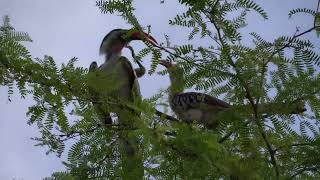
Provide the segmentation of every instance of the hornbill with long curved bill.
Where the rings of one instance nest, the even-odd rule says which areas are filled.
[[[122,29],[114,29],[107,34],[103,39],[99,51],[101,55],[105,55],[105,62],[97,69],[97,62],[92,62],[90,66],[89,71],[90,72],[96,71],[103,75],[107,79],[112,81],[113,86],[107,89],[111,89],[105,92],[104,97],[109,96],[120,99],[122,101],[133,102],[135,97],[141,97],[140,90],[137,78],[142,77],[145,73],[145,69],[140,62],[136,61],[140,68],[133,69],[132,65],[129,60],[125,57],[120,55],[124,47],[129,48],[134,55],[132,47],[128,46],[128,43],[134,40],[145,40],[152,44],[157,44],[157,41],[151,36],[146,33],[139,31],[130,30]],[[117,111],[118,108],[106,108],[101,106],[101,103],[93,102],[100,117],[104,122],[106,124],[111,124],[112,122],[109,112]],[[101,92],[99,94],[101,97]],[[119,114],[116,115],[120,116]]]
[[[123,48],[128,47],[134,55],[133,50],[128,44],[131,40],[145,40],[152,44],[157,44],[156,40],[151,36],[146,33],[139,31],[120,29],[115,29],[108,33],[103,40],[100,47],[100,54],[105,56],[105,61],[98,69],[95,61],[90,66],[90,72],[97,72],[96,74],[98,81],[95,85],[107,84],[109,87],[103,87],[96,91],[91,91],[92,96],[98,98],[92,98],[97,113],[102,121],[107,124],[112,124],[112,120],[109,112],[114,112],[118,117],[118,121],[121,125],[125,125],[130,128],[133,124],[135,118],[131,109],[123,107],[121,103],[132,103],[136,100],[141,98],[140,90],[137,78],[144,75],[145,69],[140,62],[136,61],[135,56],[134,58],[140,68],[133,69],[132,65],[128,59],[120,54]],[[123,169],[128,177],[122,179],[142,179],[144,174],[142,157],[139,151],[138,138],[133,135],[129,135],[129,131],[120,131],[119,136],[123,143],[123,147],[127,157],[123,159]],[[110,105],[110,104],[105,105],[102,101],[108,100],[111,96],[112,100],[116,100],[115,104]],[[98,100],[95,103],[94,100]]]
[[[170,62],[165,60],[161,60],[159,64],[160,64],[167,68],[169,75],[171,83],[169,90],[169,102],[170,106],[175,113],[178,117],[180,119],[187,122],[195,121],[200,124],[202,124],[206,127],[210,129],[215,129],[219,125],[218,118],[223,112],[228,112],[228,115],[235,117],[231,109],[235,107],[221,100],[206,94],[194,92],[189,92],[183,93],[184,87],[184,77],[182,69],[176,65]],[[259,113],[266,114],[262,117],[268,117],[268,114],[272,113],[285,114],[301,114],[306,110],[304,107],[304,102],[294,101],[290,103],[283,103],[279,104],[275,103],[263,104],[259,105]],[[287,108],[286,112],[282,111]]]
[[[100,55],[106,54],[108,58],[112,53],[119,52],[121,53],[121,50],[129,43],[133,40],[145,40],[152,44],[156,45],[157,41],[150,35],[144,32],[134,30],[130,29],[131,30],[123,29],[115,29],[111,31],[110,31],[104,38],[100,46]]]
[[[200,124],[202,124],[206,127],[210,129],[214,129],[218,126],[217,116],[218,114],[227,110],[231,108],[231,105],[221,100],[206,94],[194,92],[188,92],[184,93],[184,81],[183,70],[176,65],[170,62],[165,60],[161,60],[159,64],[160,64],[167,68],[169,75],[171,83],[169,90],[169,103],[171,108],[175,113],[178,117],[180,119],[186,122],[190,122],[195,121]]]

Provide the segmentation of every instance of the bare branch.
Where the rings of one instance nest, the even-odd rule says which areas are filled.
[[[319,28],[319,26],[315,26],[305,31],[298,34],[295,34],[288,42],[288,43],[283,46],[272,53],[268,59],[270,59],[275,55],[284,49],[290,47],[290,46],[293,42],[295,39],[308,33],[316,29],[317,28]]]
[[[316,13],[319,13],[320,4],[320,0],[318,0]],[[314,27],[316,27],[316,20],[317,20],[315,16],[314,23]]]
[[[172,116],[169,115],[164,113],[157,110],[156,111],[156,115],[160,117],[162,117],[170,121],[175,122],[182,122]]]
[[[281,146],[275,149],[274,151],[276,152],[286,147],[291,147],[306,146],[313,146],[313,144],[311,143],[296,143],[294,144]]]

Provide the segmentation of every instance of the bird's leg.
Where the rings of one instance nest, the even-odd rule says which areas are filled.
[[[142,179],[142,178],[144,174],[143,160],[141,152],[139,152],[139,141],[137,136],[133,136],[131,135],[127,132],[122,131],[120,134],[120,138],[123,150],[124,150],[125,154],[121,159],[122,159],[123,168],[124,172],[124,179]]]
[[[101,105],[99,105],[95,104],[95,108],[97,112],[99,118],[102,122],[104,125],[108,125],[112,124],[112,119],[109,111]]]
[[[135,72],[138,78],[143,76],[144,75],[146,71],[145,67],[141,64],[140,60],[137,59],[135,55],[134,50],[131,46],[127,45],[126,44],[126,48],[128,48],[131,52],[131,54],[135,62],[138,64],[139,68],[137,68],[136,67]]]
[[[122,164],[125,176],[121,178],[125,179],[130,179],[134,180],[137,179],[141,180],[144,174],[142,152],[139,148],[140,144],[138,136],[133,133],[129,130],[121,130],[123,131],[119,131],[119,139],[121,143],[121,146],[124,152],[123,156],[121,159],[123,164]],[[118,120],[121,126],[127,127],[128,129],[133,128],[134,128],[135,125],[134,125],[137,120],[138,116],[135,116],[131,109],[125,108],[119,108],[117,112],[116,113],[118,117]]]

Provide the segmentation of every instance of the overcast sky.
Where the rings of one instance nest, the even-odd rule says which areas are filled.
[[[8,14],[11,19],[11,24],[15,27],[17,31],[24,31],[29,33],[33,40],[33,43],[26,43],[33,57],[42,57],[45,55],[53,56],[57,63],[60,64],[69,60],[73,57],[79,58],[78,66],[88,67],[91,62],[95,60],[100,64],[104,61],[99,57],[98,50],[103,37],[106,33],[115,28],[129,28],[119,16],[101,14],[95,5],[95,1],[75,0],[57,0],[53,1],[43,0],[0,0],[0,16]],[[27,119],[25,115],[28,106],[34,104],[30,99],[22,100],[16,95],[10,104],[7,100],[6,88],[0,88],[0,180],[14,179],[37,180],[50,175],[55,171],[64,170],[60,159],[53,155],[45,156],[46,149],[39,147],[34,147],[35,142],[31,141],[30,138],[38,135],[38,131],[36,127],[26,125]],[[287,13],[290,9],[301,7],[316,9],[317,0],[265,0],[261,2],[263,7],[269,15],[269,21],[264,21],[256,14],[251,14],[249,21],[249,27],[243,32],[246,34],[253,31],[257,32],[269,40],[284,34],[289,35],[294,34],[297,25],[303,30],[312,27],[312,19],[308,16],[298,16],[288,21]],[[164,41],[164,33],[169,35],[174,44],[179,44],[184,37],[187,31],[184,29],[173,28],[168,25],[168,19],[175,16],[176,13],[183,10],[176,1],[168,0],[164,4],[160,4],[160,0],[136,0],[135,6],[137,9],[136,14],[142,25],[152,25],[152,35],[160,42]],[[164,88],[168,85],[168,77],[163,77],[147,75],[140,79],[141,91],[144,97],[148,97],[156,93],[159,89]],[[315,33],[309,33],[306,37],[310,37],[319,49],[320,46],[319,41],[316,37]],[[139,42],[130,43],[134,48],[139,49],[144,48],[143,43]],[[144,59],[143,64],[149,69],[149,59]]]

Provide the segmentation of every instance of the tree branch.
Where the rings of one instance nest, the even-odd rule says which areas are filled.
[[[169,115],[159,111],[156,109],[155,110],[156,112],[155,113],[157,116],[162,117],[163,117],[168,120],[174,122],[182,122],[172,116]]]
[[[220,0],[216,0],[215,4],[213,5],[212,10],[214,10],[218,4]]]
[[[276,50],[272,53],[268,59],[271,59],[274,55],[278,53],[284,49],[290,47],[290,46],[296,38],[297,38],[314,30],[317,28],[319,28],[319,26],[315,26],[301,33],[297,34],[296,34],[289,40],[287,44],[286,44],[280,48]]]
[[[282,149],[283,148],[287,147],[291,147],[306,146],[313,146],[312,143],[297,143],[289,145],[284,145],[279,147],[273,150],[276,152]]]
[[[222,143],[228,139],[228,138],[235,132],[231,131],[229,132],[224,136],[220,139],[219,138],[218,143],[222,144]]]
[[[255,103],[252,96],[250,92],[251,92],[248,86],[245,82],[240,75],[241,75],[240,71],[239,70],[236,66],[229,54],[228,63],[233,67],[236,72],[236,75],[238,79],[242,85],[246,93],[247,97],[247,98],[252,106],[254,113],[254,120],[258,127],[258,129],[266,145],[269,152],[271,158],[271,162],[274,167],[276,176],[276,179],[279,179],[279,170],[276,159],[275,158],[275,153],[269,141],[259,120],[258,113],[258,107]],[[205,11],[204,13],[212,22],[216,29],[218,36],[220,43],[221,41],[222,48],[229,49],[227,45],[225,43],[223,39],[221,34],[220,29],[216,24],[214,20],[208,15],[207,15]]]
[[[319,13],[320,4],[320,0],[318,0],[316,13]],[[315,16],[314,23],[314,27],[316,27],[316,20],[317,20]]]
[[[157,45],[153,45],[154,47],[158,47],[157,48],[166,52],[169,54],[170,54],[187,62],[194,65],[195,66],[201,69],[207,69],[209,68],[204,65],[198,64],[193,61],[190,61],[190,60],[186,58],[176,54],[170,51],[164,47]],[[217,72],[218,72],[222,74],[224,74],[231,77],[235,78],[235,75],[231,73],[223,71],[216,69],[209,69]]]
[[[320,167],[320,165],[316,165],[318,166],[310,167],[306,167],[302,168],[292,175],[289,179],[292,179],[304,172],[307,171],[315,171],[319,169]]]

